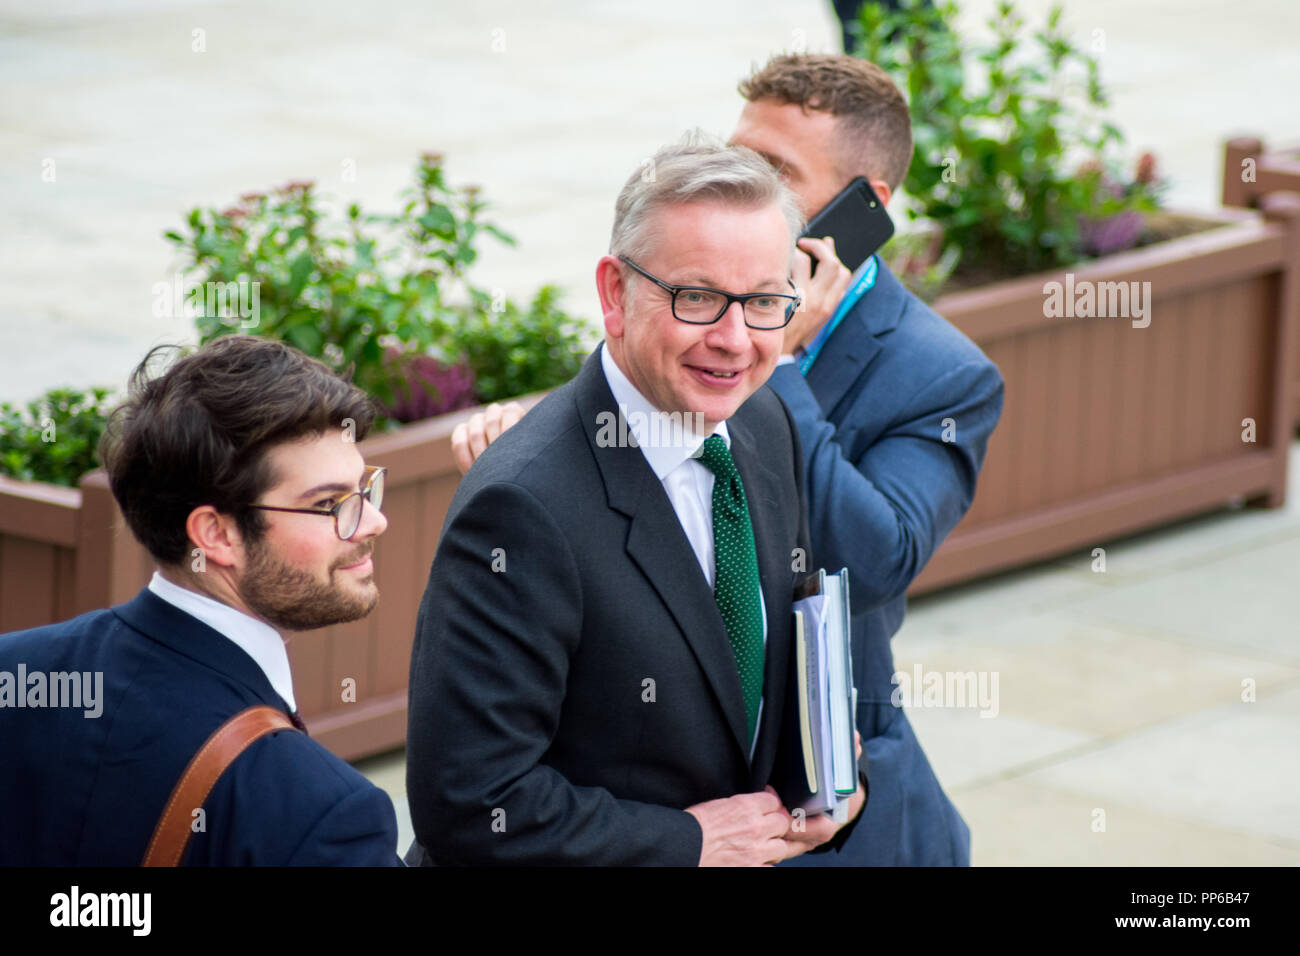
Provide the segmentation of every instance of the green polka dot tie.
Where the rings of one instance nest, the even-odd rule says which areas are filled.
[[[712,435],[703,444],[698,458],[715,476],[712,500],[712,510],[715,556],[715,597],[737,662],[747,717],[748,743],[753,741],[761,698],[764,669],[764,645],[760,583],[753,532],[742,481],[725,441],[721,436]]]

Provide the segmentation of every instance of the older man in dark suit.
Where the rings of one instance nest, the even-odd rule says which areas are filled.
[[[778,753],[792,643],[792,585],[807,559],[800,451],[790,416],[764,384],[780,352],[783,328],[798,305],[789,273],[800,216],[774,171],[751,151],[690,142],[662,150],[629,180],[619,197],[610,251],[596,267],[607,337],[573,382],[557,390],[489,449],[462,482],[448,514],[419,617],[412,665],[408,749],[408,788],[418,844],[412,855],[438,863],[760,865],[779,861],[841,836],[829,818],[792,816],[767,787]],[[865,797],[861,786],[851,808],[855,818]]]
[[[832,853],[799,857],[791,865],[967,865],[970,859],[970,834],[965,822],[940,785],[902,707],[894,705],[892,638],[903,623],[906,590],[971,505],[989,439],[1001,413],[1004,389],[999,371],[975,345],[905,288],[876,255],[868,258],[853,274],[838,260],[832,240],[802,238],[793,273],[806,301],[784,332],[784,346],[769,384],[790,408],[802,443],[813,544],[823,566],[849,568],[852,584],[854,676],[859,695],[857,723],[876,786],[860,826]],[[740,83],[746,102],[731,142],[753,149],[772,163],[810,217],[821,211],[856,175],[864,176],[885,205],[903,179],[913,155],[910,114],[902,93],[878,66],[852,56],[780,54]],[[524,413],[512,402],[473,416],[453,432],[453,449],[462,471]]]
[[[397,865],[395,816],[390,799],[356,771],[301,732],[284,640],[290,634],[363,617],[377,601],[370,553],[387,524],[380,511],[383,470],[366,467],[353,439],[364,435],[374,415],[365,395],[298,351],[279,343],[239,336],[217,341],[151,378],[149,357],[136,372],[130,399],[116,412],[102,450],[112,490],[132,531],[157,561],[159,571],[133,601],[58,624],[0,637],[0,864],[132,866],[169,841],[152,839],[170,796],[194,755],[227,720],[253,707],[268,708],[283,730],[258,738],[231,763],[205,798],[179,807],[180,831],[174,862],[190,865]]]

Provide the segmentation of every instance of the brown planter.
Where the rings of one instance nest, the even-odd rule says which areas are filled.
[[[1086,547],[1242,499],[1279,507],[1283,503],[1292,417],[1292,365],[1300,288],[1300,197],[1281,192],[1262,200],[1265,215],[1228,209],[1204,218],[1225,224],[1219,228],[1064,269],[940,298],[933,308],[966,333],[999,366],[1006,383],[1004,412],[990,443],[972,507],[912,585],[915,594]],[[1046,283],[1064,282],[1067,270],[1075,283],[1147,282],[1150,325],[1136,328],[1128,318],[1046,317]],[[1255,442],[1243,441],[1245,418],[1255,422]]]
[[[1255,207],[1261,197],[1274,192],[1300,192],[1300,147],[1288,149],[1266,150],[1261,140],[1254,137],[1243,137],[1229,140],[1225,145],[1222,197],[1223,206]]]
[[[1222,190],[1222,201],[1225,206],[1231,206],[1259,208],[1269,195],[1279,192],[1300,193],[1300,148],[1267,151],[1259,138],[1244,137],[1231,140],[1225,145],[1225,151]],[[1291,374],[1294,383],[1292,413],[1295,427],[1300,428],[1300,341],[1293,337]]]

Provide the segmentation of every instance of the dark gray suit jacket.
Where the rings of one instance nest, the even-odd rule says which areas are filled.
[[[410,809],[418,842],[438,864],[697,864],[701,849],[701,829],[684,807],[765,787],[777,757],[792,642],[791,605],[799,546],[808,551],[800,449],[790,414],[765,385],[728,420],[733,455],[743,480],[751,513],[768,624],[762,721],[752,763],[736,662],[711,590],[666,494],[638,447],[601,447],[602,413],[618,414],[596,350],[573,381],[558,389],[486,450],[462,482],[450,507],[419,614],[412,659],[407,758]]]

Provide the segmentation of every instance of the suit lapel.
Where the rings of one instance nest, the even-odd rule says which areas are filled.
[[[746,420],[743,405],[741,412],[729,419],[727,425],[732,439],[731,450],[746,491],[766,612],[767,626],[763,697],[763,716],[751,769],[754,787],[765,783],[769,775],[781,724],[786,693],[785,678],[791,653],[791,625],[787,613],[791,596],[791,553],[781,538],[778,517],[788,504],[780,500],[781,481],[764,462],[756,435]]]
[[[604,376],[599,357],[601,345],[586,361],[577,379],[575,399],[591,451],[601,473],[609,506],[630,519],[626,550],[671,613],[704,674],[746,761],[749,753],[743,695],[733,653],[713,596],[675,511],[640,449],[632,443]],[[628,435],[629,442],[611,447],[607,441],[597,439],[604,424],[606,437],[613,421],[618,421],[618,435]]]

